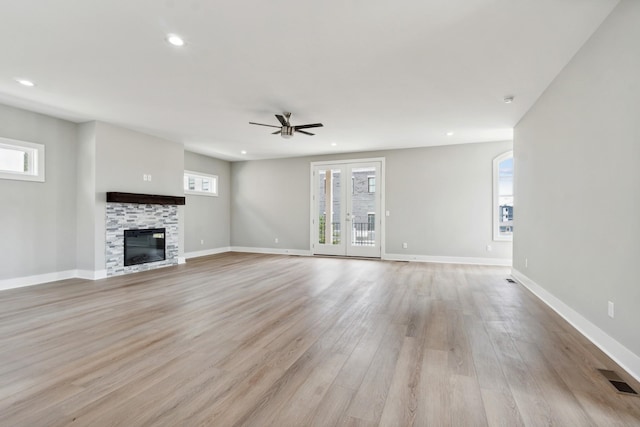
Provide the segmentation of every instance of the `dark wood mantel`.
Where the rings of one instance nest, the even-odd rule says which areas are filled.
[[[147,204],[172,205],[185,205],[185,197],[172,196],[131,193],[115,192],[107,192],[107,203],[124,203]]]

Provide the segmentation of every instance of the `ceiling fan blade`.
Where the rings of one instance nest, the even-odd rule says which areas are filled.
[[[323,124],[321,123],[316,123],[314,124],[298,125],[293,127],[295,130],[311,128],[319,127],[323,127]]]
[[[275,135],[276,134],[280,134],[281,132],[281,130],[271,133]]]
[[[303,134],[312,136],[315,135],[315,134],[308,132],[300,130],[298,130],[296,129],[295,131]]]
[[[271,125],[258,123],[253,122],[249,122],[249,124],[256,125],[264,126],[269,127],[280,128],[280,126]]]
[[[274,116],[278,119],[282,126],[287,126],[289,125],[287,121],[282,115],[277,114]]]

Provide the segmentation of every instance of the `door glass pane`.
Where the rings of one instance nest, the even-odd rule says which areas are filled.
[[[321,169],[316,173],[318,201],[319,223],[318,244],[339,245],[342,240],[340,222],[342,205],[340,203],[341,170]]]
[[[510,157],[499,163],[498,175],[499,213],[498,219],[499,225],[499,235],[503,237],[512,236],[513,232],[513,157]]]
[[[376,167],[365,167],[352,169],[353,190],[350,216],[351,226],[351,246],[375,246],[376,220],[375,216],[376,208]]]

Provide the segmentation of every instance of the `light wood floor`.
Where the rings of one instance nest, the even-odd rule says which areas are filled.
[[[618,395],[595,368],[617,369],[636,389],[640,388],[627,374],[521,286],[506,282],[509,270],[505,268],[245,254],[224,254],[190,261],[185,265],[94,282],[74,280],[0,292],[0,425],[5,426],[317,426],[421,426],[595,426],[640,425],[640,398]]]

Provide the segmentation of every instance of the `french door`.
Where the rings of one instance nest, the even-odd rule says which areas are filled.
[[[324,163],[312,165],[312,216],[311,220],[312,254],[370,257],[381,257],[381,225],[382,181],[381,176],[382,160],[373,161]]]

